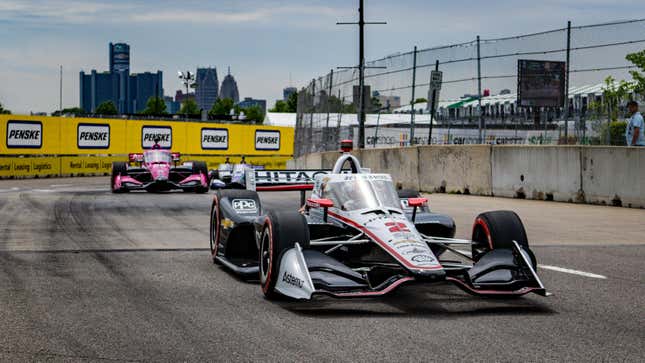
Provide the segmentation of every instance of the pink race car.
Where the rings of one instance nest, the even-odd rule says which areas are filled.
[[[150,150],[140,153],[129,154],[129,162],[113,162],[112,167],[111,188],[113,193],[126,192],[133,190],[142,190],[158,192],[179,189],[190,192],[203,193],[209,191],[207,164],[202,161],[196,161],[180,163],[180,154],[158,149]]]

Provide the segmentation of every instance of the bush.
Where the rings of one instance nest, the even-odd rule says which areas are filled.
[[[626,145],[625,137],[625,133],[627,124],[625,121],[614,121],[609,124],[610,145],[622,146]],[[608,128],[606,123],[601,125],[600,134],[600,142],[605,145],[607,141],[607,133]]]

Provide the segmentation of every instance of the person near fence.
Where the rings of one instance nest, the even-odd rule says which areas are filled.
[[[631,101],[627,104],[630,115],[631,115],[626,128],[626,134],[625,132],[627,146],[645,146],[645,138],[643,132],[645,131],[644,126],[644,121],[643,117],[638,110],[639,107],[637,101]]]

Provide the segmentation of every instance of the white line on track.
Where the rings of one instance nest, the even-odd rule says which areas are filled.
[[[607,279],[607,276],[577,270],[560,267],[548,265],[539,264],[538,267],[542,269],[572,274],[587,277],[601,279]],[[466,255],[471,256],[471,252],[469,251],[459,250]]]
[[[555,266],[545,265],[538,265],[538,267],[543,269],[566,273],[582,276],[587,277],[601,279],[607,279],[607,277],[603,275],[596,274],[577,270],[569,269]]]

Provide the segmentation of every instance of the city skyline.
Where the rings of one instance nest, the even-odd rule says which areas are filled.
[[[195,1],[177,2],[122,1],[104,2],[68,0],[48,1],[19,1],[7,0],[0,4],[0,35],[3,39],[0,50],[0,102],[15,113],[52,112],[58,108],[58,66],[63,64],[63,107],[77,106],[79,97],[78,72],[82,69],[103,69],[105,64],[105,43],[127,42],[133,50],[131,62],[131,69],[158,69],[163,71],[167,94],[181,87],[175,75],[177,70],[195,69],[201,64],[232,65],[243,96],[265,99],[271,102],[281,98],[283,87],[290,86],[302,87],[314,77],[338,66],[353,66],[356,62],[356,28],[336,26],[336,21],[355,21],[357,5],[352,1],[312,1],[307,6],[295,1],[217,1],[206,4]],[[417,45],[422,48],[470,40],[477,34],[488,37],[519,34],[563,27],[568,19],[579,25],[633,17],[645,13],[645,3],[621,0],[606,4],[593,1],[571,1],[564,4],[556,1],[528,4],[519,11],[512,1],[491,1],[484,6],[474,1],[443,2],[411,0],[404,6],[381,0],[366,1],[366,20],[385,20],[389,25],[368,27],[366,35],[366,59],[375,59],[397,52],[403,52]],[[211,43],[207,34],[227,34]],[[409,10],[415,7],[432,10],[418,13]],[[463,9],[480,9],[465,13]],[[289,73],[294,81],[289,83]]]

